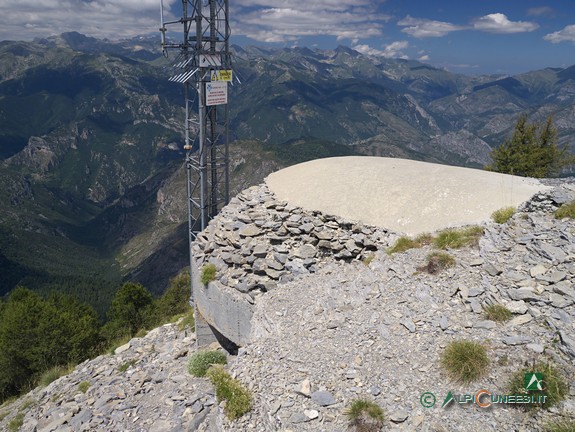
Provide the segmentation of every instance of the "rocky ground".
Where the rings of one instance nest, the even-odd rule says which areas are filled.
[[[255,289],[254,343],[240,349],[238,356],[230,359],[229,371],[252,391],[255,409],[233,423],[226,420],[207,380],[190,377],[186,371],[187,356],[194,351],[194,335],[171,324],[158,328],[118,349],[115,354],[102,356],[79,365],[71,374],[0,409],[0,428],[4,428],[19,414],[23,414],[23,431],[127,430],[134,431],[347,431],[348,427],[344,411],[352,399],[365,398],[378,403],[385,412],[384,430],[411,431],[449,431],[453,430],[540,431],[549,420],[575,416],[575,222],[555,219],[550,212],[563,200],[572,199],[573,187],[568,185],[533,199],[505,225],[488,223],[477,247],[448,251],[456,260],[456,266],[433,275],[418,270],[431,250],[430,246],[388,256],[384,250],[398,235],[366,227],[361,240],[370,246],[349,257],[315,253],[312,257],[295,257],[293,262],[303,261],[295,278],[270,277],[265,270],[270,268],[264,260],[260,274],[237,271],[236,284],[252,284]],[[471,404],[440,408],[449,390],[456,394],[474,393],[481,389],[500,394],[506,393],[510,376],[524,365],[540,360],[552,362],[562,373],[570,388],[567,400],[552,409],[527,412],[503,404],[484,409]],[[449,342],[460,339],[475,340],[487,346],[490,362],[483,377],[469,385],[450,380],[438,364],[441,352]],[[482,307],[495,303],[507,305],[515,317],[502,325],[485,319]],[[307,230],[320,232],[313,223],[300,230],[309,215],[304,214],[289,227],[299,229],[294,247],[299,248]],[[438,402],[433,408],[424,408],[419,399],[424,392],[434,392]],[[85,393],[80,390],[82,382],[89,383]]]

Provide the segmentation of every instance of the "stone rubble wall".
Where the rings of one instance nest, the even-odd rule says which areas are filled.
[[[232,342],[241,346],[249,342],[253,307],[259,296],[278,287],[300,275],[314,273],[322,264],[331,259],[348,261],[365,258],[379,249],[388,245],[391,236],[386,229],[366,226],[334,216],[308,211],[277,199],[266,185],[262,184],[246,189],[233,199],[209,224],[198,236],[192,247],[195,303],[198,309],[206,321]],[[217,279],[205,286],[199,280],[202,268],[207,263],[213,263],[217,269]]]

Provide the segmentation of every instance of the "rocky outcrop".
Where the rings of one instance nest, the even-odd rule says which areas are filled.
[[[242,349],[231,371],[256,394],[256,409],[234,423],[224,422],[225,431],[245,431],[249,430],[346,431],[347,420],[343,412],[352,399],[366,398],[374,401],[384,409],[387,418],[384,430],[461,430],[462,425],[471,430],[541,430],[550,418],[575,417],[575,347],[573,343],[575,324],[575,225],[572,220],[557,220],[550,213],[539,211],[519,212],[505,225],[487,224],[478,248],[450,250],[458,265],[435,276],[418,271],[430,251],[429,246],[390,256],[379,250],[369,264],[331,260],[312,275],[304,275],[265,295],[256,304],[253,323],[254,342]],[[481,388],[496,394],[507,394],[510,378],[519,368],[538,361],[551,362],[558,367],[570,389],[567,400],[550,411],[528,412],[503,405],[485,409],[463,409],[465,405],[446,410],[440,406],[450,390],[455,394],[474,394]],[[440,368],[439,360],[443,349],[449,342],[460,339],[476,340],[487,347],[490,363],[482,378],[470,385],[451,381]],[[557,196],[571,196],[573,189],[557,189],[551,193],[537,195],[524,208],[556,207]],[[502,304],[513,312],[513,319],[501,324],[485,319],[484,308],[491,304]],[[425,392],[432,392],[437,398],[435,408],[423,408],[419,397]],[[317,393],[329,394],[330,404],[319,402]]]
[[[248,302],[252,314],[250,339],[230,361],[229,372],[252,391],[255,409],[233,422],[227,420],[207,381],[190,377],[186,371],[186,356],[194,351],[195,334],[179,331],[175,325],[165,325],[117,349],[113,355],[105,355],[78,365],[72,373],[0,409],[0,428],[4,428],[19,414],[23,416],[23,431],[129,430],[140,431],[348,431],[345,409],[354,398],[374,400],[386,412],[384,430],[402,431],[461,430],[517,430],[542,431],[547,421],[575,417],[575,345],[572,337],[575,332],[575,225],[572,219],[558,220],[550,213],[560,203],[574,199],[575,188],[562,182],[547,182],[556,188],[535,196],[505,225],[488,223],[477,247],[449,251],[457,265],[432,276],[419,270],[431,246],[387,256],[384,246],[396,238],[396,234],[293,208],[276,200],[263,185],[243,192],[212,224],[195,246],[198,257],[219,264],[218,284]],[[554,363],[569,387],[567,399],[550,410],[524,411],[504,404],[484,409],[467,405],[440,407],[447,394],[474,394],[482,388],[494,394],[507,394],[510,377],[521,367],[540,361]],[[476,340],[486,346],[490,363],[481,379],[469,384],[454,382],[441,370],[439,359],[448,342],[462,339]],[[253,268],[257,259],[272,260],[282,246],[288,250],[278,279]],[[500,324],[485,318],[484,309],[489,304],[503,304],[514,314],[511,320]],[[422,407],[422,393],[431,391],[437,399],[434,408]],[[377,247],[357,246],[350,245],[356,234],[362,234]],[[239,254],[249,265],[234,264],[233,255],[249,247],[250,255]],[[321,246],[320,218],[332,236]],[[272,241],[283,226],[287,231],[280,244]],[[235,285],[249,282],[253,287],[244,292]],[[345,249],[356,255],[349,257],[337,254]],[[215,230],[216,225],[233,227],[226,231]],[[274,232],[266,223],[275,224],[280,223]]]

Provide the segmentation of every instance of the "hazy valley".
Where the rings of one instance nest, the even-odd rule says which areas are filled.
[[[103,311],[121,280],[137,280],[158,294],[164,289],[168,278],[187,265],[186,206],[181,128],[183,96],[181,86],[167,82],[170,72],[169,62],[160,55],[156,39],[134,39],[116,43],[88,38],[74,32],[29,43],[2,41],[0,48],[0,262],[1,269],[0,294],[6,293],[19,283],[42,292],[55,288],[74,293]],[[488,163],[490,149],[508,136],[519,113],[528,113],[535,122],[553,114],[561,143],[575,145],[575,67],[536,71],[512,77],[458,75],[413,61],[370,58],[347,48],[325,51],[302,48],[275,50],[234,47],[234,71],[239,80],[234,83],[230,99],[232,142],[231,157],[232,195],[261,180],[269,173],[287,165],[319,157],[356,154],[400,157],[475,167]]]

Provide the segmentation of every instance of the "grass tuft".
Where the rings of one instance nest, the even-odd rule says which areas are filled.
[[[443,252],[431,252],[427,257],[426,261],[426,265],[419,269],[434,275],[439,273],[439,272],[455,265],[456,263],[455,259],[447,253]]]
[[[389,255],[396,253],[401,253],[406,251],[410,249],[422,247],[416,241],[407,237],[403,236],[398,238],[392,247],[388,248],[387,253]]]
[[[498,210],[492,213],[491,217],[494,222],[499,224],[503,224],[507,222],[515,213],[517,208],[513,207],[506,207]]]
[[[133,359],[124,363],[119,367],[119,371],[122,372],[123,372],[127,371],[130,367],[134,366],[137,362],[135,359]]]
[[[575,201],[571,201],[560,206],[555,212],[555,217],[558,219],[568,218],[575,219]]]
[[[195,325],[194,312],[193,308],[190,307],[188,312],[187,312],[182,316],[182,320],[178,323],[178,329],[181,331],[185,330],[186,328],[190,328],[191,331],[195,331]]]
[[[556,368],[549,363],[540,362],[530,367],[524,368],[516,372],[511,378],[509,386],[511,392],[515,394],[528,394],[532,396],[547,395],[546,402],[540,405],[545,408],[554,406],[565,398],[568,392],[568,386],[563,377]],[[544,390],[526,390],[524,380],[525,374],[531,372],[538,372],[543,374]],[[535,409],[538,405],[531,404],[522,406],[528,409]]]
[[[554,421],[546,425],[544,429],[545,432],[575,432],[575,420],[564,419],[562,420]]]
[[[86,393],[90,386],[90,382],[86,381],[83,381],[78,384],[78,390],[83,393]]]
[[[225,401],[224,412],[231,421],[240,417],[247,412],[251,410],[252,406],[252,398],[250,393],[246,388],[242,386],[240,382],[230,376],[224,369],[222,365],[214,365],[208,370],[207,375],[215,389],[216,395],[218,402]]]
[[[204,377],[209,369],[212,365],[217,364],[223,365],[227,364],[227,357],[223,352],[219,351],[200,351],[193,354],[190,358],[188,364],[188,372],[192,375],[198,377]]]
[[[483,228],[479,226],[471,226],[467,227],[454,229],[448,229],[440,232],[435,238],[433,242],[434,246],[440,249],[457,249],[469,246],[476,246],[484,232]]]
[[[24,415],[26,415],[22,412],[19,412],[8,424],[8,430],[11,432],[15,432],[19,431],[22,426],[24,422]]]
[[[43,372],[39,379],[39,384],[43,387],[47,386],[62,376],[66,375],[71,372],[74,368],[67,366],[55,366]]]
[[[486,319],[497,322],[503,322],[507,321],[512,318],[512,313],[509,309],[502,305],[498,304],[492,304],[484,307],[484,314]]]
[[[217,271],[216,267],[213,263],[209,263],[209,264],[204,265],[201,272],[201,281],[203,285],[207,285],[211,281],[215,280],[216,276],[216,271]]]
[[[381,407],[375,403],[364,399],[356,399],[351,401],[350,406],[345,409],[344,414],[348,419],[351,427],[354,427],[357,432],[364,432],[379,431],[383,425],[384,417],[384,413]]]
[[[441,357],[441,365],[448,373],[452,379],[465,383],[471,382],[477,379],[484,374],[489,363],[489,359],[485,347],[477,342],[467,340],[453,341],[446,347]]]

